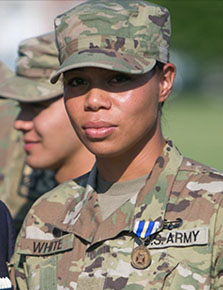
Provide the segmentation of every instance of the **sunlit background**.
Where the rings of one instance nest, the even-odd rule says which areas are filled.
[[[223,109],[223,4],[221,0],[217,1],[188,0],[186,1],[174,0],[170,1],[166,0],[155,0],[152,2],[157,3],[169,8],[172,16],[172,27],[171,60],[177,66],[177,76],[172,94],[169,101],[165,105],[163,111],[163,126],[165,135],[174,140],[175,143],[183,154],[215,168],[223,170]],[[59,0],[49,1],[42,0],[36,1],[18,1],[0,1],[1,36],[0,55],[0,59],[6,63],[10,68],[14,69],[17,52],[17,48],[20,41],[30,37],[48,32],[53,30],[53,21],[54,17],[84,0],[58,1]]]

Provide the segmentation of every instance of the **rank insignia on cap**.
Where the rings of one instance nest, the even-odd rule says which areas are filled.
[[[142,220],[140,221],[136,221],[134,227],[133,231],[139,238],[143,238],[143,239],[148,237],[155,233],[160,229],[161,223],[158,221],[148,221]]]

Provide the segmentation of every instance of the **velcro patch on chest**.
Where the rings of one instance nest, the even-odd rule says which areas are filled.
[[[201,228],[196,228],[184,230],[172,230],[170,231],[160,232],[156,235],[154,237],[149,243],[148,246],[149,249],[163,248],[170,247],[183,247],[197,245],[204,245],[208,244],[208,236],[209,238],[208,231],[208,227],[199,227]]]
[[[18,253],[28,255],[40,256],[54,254],[66,251],[72,249],[74,245],[74,235],[72,234],[68,234],[58,238],[50,240],[45,240],[31,239],[21,238],[19,239],[18,248]]]

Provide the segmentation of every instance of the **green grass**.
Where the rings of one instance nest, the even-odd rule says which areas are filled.
[[[220,170],[223,171],[223,106],[223,102],[210,100],[203,98],[194,98],[191,96],[186,96],[183,98],[174,98],[166,103],[163,109],[162,123],[164,134],[174,141],[175,144],[184,156],[188,157]]]

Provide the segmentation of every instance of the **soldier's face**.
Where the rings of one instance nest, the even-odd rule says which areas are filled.
[[[24,135],[24,148],[27,154],[27,162],[32,168],[47,169],[51,169],[55,170],[75,156],[81,146],[82,146],[71,125],[65,109],[62,96],[57,99],[36,103],[21,103],[21,111],[14,123],[14,127],[18,130],[22,131]]]
[[[87,148],[98,157],[107,157],[120,156],[120,154],[128,154],[129,150],[134,150],[139,146],[144,146],[150,139],[157,127],[158,111],[158,107],[160,102],[164,101],[168,94],[163,92],[166,85],[164,81],[160,79],[154,71],[141,75],[130,75],[108,70],[97,68],[92,68],[88,67],[69,71],[64,74],[64,80],[65,92],[64,90],[65,105],[71,120],[72,124],[78,135]]]

